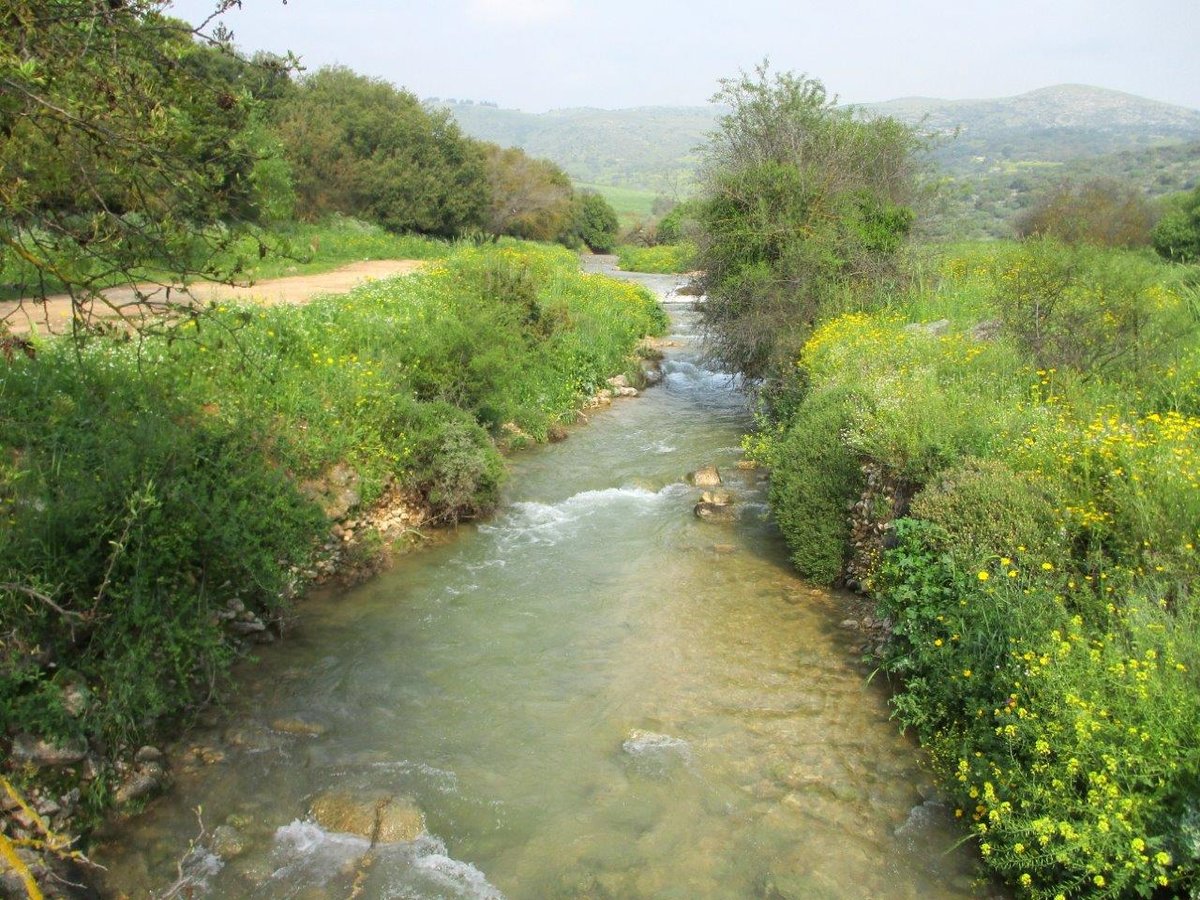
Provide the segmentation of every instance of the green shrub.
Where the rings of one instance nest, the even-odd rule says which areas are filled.
[[[1196,331],[1195,319],[1178,292],[1163,284],[1161,269],[1145,256],[1086,247],[1069,247],[1051,240],[1028,241],[1019,252],[1001,258],[993,272],[995,304],[1007,329],[1019,340],[1042,369],[1071,369],[1090,377],[1131,373],[1137,379],[1147,366],[1173,358],[1183,347],[1192,345]]]
[[[584,191],[577,199],[576,221],[574,228],[583,244],[596,253],[612,253],[616,244],[617,236],[620,226],[617,214],[611,204],[601,195],[593,191]]]
[[[770,500],[776,519],[790,549],[792,561],[803,575],[817,583],[831,584],[840,576],[848,549],[849,525],[848,507],[861,492],[863,479],[858,458],[841,439],[841,433],[854,419],[858,399],[849,392],[826,392],[815,397],[801,407],[791,421],[776,434],[762,435],[751,446],[754,458],[772,469]]]
[[[967,568],[936,548],[946,540],[931,523],[898,522],[898,546],[886,555],[882,574],[881,611],[892,619],[895,634],[884,666],[905,679],[894,705],[901,721],[917,729],[960,816],[970,824],[984,859],[1030,896],[1148,896],[1166,886],[1185,891],[1197,874],[1194,791],[1200,769],[1193,733],[1200,722],[1200,693],[1196,682],[1197,644],[1192,621],[1166,613],[1155,596],[1137,587],[1132,573],[1115,567],[1080,575],[1022,547]]]
[[[1160,220],[1152,232],[1151,241],[1156,251],[1165,258],[1180,263],[1200,263],[1200,185],[1191,192],[1173,197],[1168,203]]]
[[[966,560],[981,560],[1012,553],[1017,546],[1023,545],[1050,558],[1055,557],[1064,549],[1065,538],[1061,533],[1061,499],[1050,494],[1055,485],[1044,478],[1035,483],[1028,475],[1017,473],[1000,461],[966,457],[959,463],[940,472],[911,501],[910,512],[913,517],[938,526],[936,547],[943,552],[952,552]]]

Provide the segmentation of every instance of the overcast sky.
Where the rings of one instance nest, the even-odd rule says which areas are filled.
[[[295,51],[309,69],[336,62],[407,88],[421,97],[472,99],[533,112],[576,106],[700,105],[706,103],[722,77],[731,76],[768,56],[773,66],[817,76],[846,102],[868,102],[908,96],[975,98],[1008,96],[1058,83],[1086,83],[1200,109],[1200,3],[1195,0],[838,0],[480,0],[289,0],[245,0],[224,18],[243,50]],[[213,8],[215,0],[176,0],[173,13],[195,23]]]

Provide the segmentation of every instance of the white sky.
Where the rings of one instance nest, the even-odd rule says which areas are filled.
[[[1200,109],[1200,3],[1195,0],[840,0],[735,0],[605,0],[288,0],[247,0],[224,18],[242,50],[294,51],[310,69],[335,62],[408,88],[420,97],[471,99],[534,112],[576,106],[702,105],[712,96],[719,78],[733,76],[769,55],[773,68],[809,73],[850,103],[914,96],[953,98],[1002,97],[1058,83],[1085,83]],[[195,23],[213,8],[216,0],[175,0],[173,14]]]

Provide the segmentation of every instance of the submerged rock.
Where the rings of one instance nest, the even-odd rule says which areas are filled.
[[[114,799],[118,807],[123,807],[133,802],[147,797],[155,793],[165,785],[166,775],[164,768],[157,762],[148,762],[142,764],[133,772],[127,775],[115,792]]]
[[[367,839],[374,843],[411,842],[426,832],[423,812],[410,799],[379,792],[357,795],[341,790],[331,790],[318,795],[313,801],[310,811],[312,818],[323,828],[329,831],[353,834]]]
[[[737,512],[733,504],[733,496],[729,492],[721,490],[711,492],[705,491],[693,510],[696,517],[706,521],[725,523],[734,522],[737,517]]]
[[[327,726],[320,723],[307,721],[299,718],[279,718],[271,721],[271,728],[276,731],[288,734],[306,736],[318,737],[325,734],[328,730]]]
[[[639,756],[649,753],[674,753],[686,757],[690,757],[690,746],[686,740],[665,734],[637,729],[632,729],[621,747],[628,755]]]

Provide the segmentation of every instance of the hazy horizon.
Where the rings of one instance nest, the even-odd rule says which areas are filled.
[[[368,0],[334,5],[313,0],[250,0],[222,17],[242,50],[294,51],[309,69],[336,63],[392,82],[420,96],[470,100],[533,112],[572,107],[705,106],[723,77],[732,77],[769,56],[773,69],[808,72],[848,104],[907,98],[982,99],[1013,96],[1056,84],[1087,84],[1200,110],[1200,56],[1193,49],[1200,32],[1200,4],[1183,0],[1149,0],[1137,8],[1110,0],[1068,0],[1050,6],[1026,0],[987,6],[920,0],[902,5],[874,0],[850,0],[837,9],[828,4],[747,0],[735,6],[706,0],[649,4],[615,0],[602,4],[573,0],[452,0],[436,5]],[[213,10],[215,0],[177,0],[171,13],[194,23]]]

